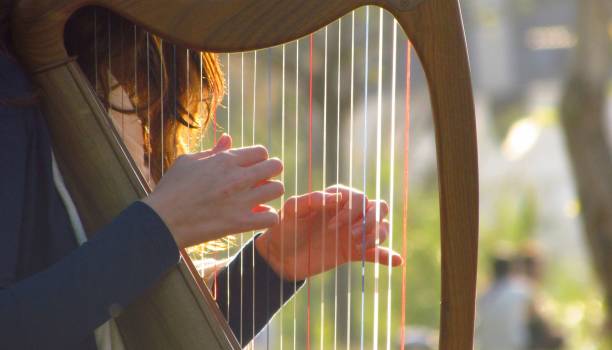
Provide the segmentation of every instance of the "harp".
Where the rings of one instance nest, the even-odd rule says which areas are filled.
[[[329,0],[325,1],[271,0],[252,1],[242,0],[215,1],[210,0],[154,1],[124,0],[65,0],[41,1],[21,0],[16,6],[12,25],[18,52],[40,88],[56,154],[69,189],[88,233],[108,222],[124,208],[147,193],[146,183],[138,173],[108,119],[107,113],[73,58],[69,57],[64,46],[64,26],[71,15],[81,7],[91,5],[105,7],[166,40],[197,50],[216,52],[233,52],[266,48],[295,40],[319,29],[361,6],[372,5],[383,8],[394,16],[410,40],[422,64],[427,78],[434,117],[440,198],[441,244],[441,266],[440,349],[472,349],[473,335],[478,227],[478,185],[476,137],[473,99],[462,22],[458,0]],[[167,349],[200,348],[205,345],[212,349],[236,349],[240,346],[185,252],[181,262],[166,275],[160,283],[122,313],[117,320],[124,343],[130,349]],[[97,186],[88,186],[88,180],[97,178]]]

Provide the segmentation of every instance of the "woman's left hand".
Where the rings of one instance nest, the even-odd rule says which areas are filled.
[[[385,219],[389,209],[387,203],[383,201],[368,200],[364,194],[356,190],[340,185],[328,188],[325,192],[320,191],[289,198],[284,204],[280,212],[280,223],[270,228],[256,240],[255,244],[259,254],[263,257],[276,273],[288,280],[301,280],[329,270],[348,262],[365,260],[374,263],[378,254],[378,262],[385,265],[399,266],[404,262],[399,254],[379,245],[387,238],[390,224]],[[380,206],[379,221],[376,220],[376,206]],[[377,229],[379,233],[379,241],[377,246],[376,237]],[[365,250],[362,244],[365,230]],[[364,203],[365,205],[365,224],[364,221]]]

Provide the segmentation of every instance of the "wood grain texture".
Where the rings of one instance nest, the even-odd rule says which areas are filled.
[[[63,26],[68,17],[78,8],[92,4],[108,8],[170,41],[196,49],[221,52],[243,51],[268,47],[293,40],[315,31],[354,9],[364,5],[381,5],[395,16],[413,44],[427,76],[434,115],[439,176],[442,264],[442,284],[440,349],[472,349],[473,338],[478,232],[478,173],[475,120],[469,68],[458,0],[259,0],[112,0],[98,1],[76,0],[20,0],[14,16],[13,29],[18,51],[32,72],[41,72],[34,77],[42,90],[55,148],[69,188],[88,227],[92,229],[106,223],[124,207],[145,194],[144,188],[125,152],[84,78],[67,56],[63,43]],[[194,283],[186,265],[172,271],[153,291],[126,310],[119,325],[130,348],[201,348],[204,344],[215,349],[237,348],[237,344],[206,289]],[[93,177],[99,185],[94,188],[88,186]]]
[[[428,80],[435,126],[440,200],[442,267],[442,290],[440,336],[440,349],[471,349],[473,345],[478,239],[478,166],[475,116],[469,66],[458,1],[429,0],[413,12],[395,13],[411,41],[421,61]]]

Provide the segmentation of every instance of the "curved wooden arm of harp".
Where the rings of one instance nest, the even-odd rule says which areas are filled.
[[[410,39],[421,61],[428,79],[435,123],[439,175],[442,260],[442,287],[440,349],[471,349],[473,335],[478,229],[478,168],[474,111],[468,61],[458,0],[259,0],[180,0],[97,0],[20,0],[13,16],[15,40],[19,53],[32,72],[62,64],[68,59],[63,42],[63,30],[66,19],[80,7],[91,5],[106,7],[169,41],[195,49],[219,52],[242,51],[268,47],[293,40],[315,31],[361,5],[380,5],[394,15]]]

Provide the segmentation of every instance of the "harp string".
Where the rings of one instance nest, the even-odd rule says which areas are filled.
[[[286,85],[286,45],[282,44],[282,68],[281,75],[282,73],[281,86],[281,159],[285,160],[285,121]],[[280,252],[281,260],[281,268],[280,279],[283,280],[285,252],[284,248],[284,227],[285,229],[284,220],[284,211],[281,211],[281,222],[283,222],[280,228],[281,236],[281,248]],[[280,350],[283,350],[284,342],[283,336],[284,314],[284,308],[281,307],[279,316],[280,320]],[[284,284],[280,283],[280,305],[284,305]],[[285,182],[285,174],[284,170],[281,174],[281,180],[284,185]],[[284,205],[285,199],[284,191],[281,197],[281,207]]]
[[[241,253],[240,258],[240,279],[241,283],[240,288],[240,315],[239,336],[240,344],[243,345],[243,295],[244,283],[243,279],[244,273],[244,257]],[[241,147],[244,147],[244,82],[244,51],[241,54],[241,91],[240,95],[241,101]],[[240,233],[240,246],[243,247],[244,245],[244,233]]]
[[[160,59],[160,123],[160,140],[161,144],[160,151],[160,161],[161,175],[163,176],[165,171],[164,166],[164,143],[164,113],[164,81],[165,71],[164,64],[165,60],[163,58],[164,56],[163,39],[160,39],[159,52],[160,50],[160,57],[163,59]]]
[[[97,9],[94,9],[93,21],[94,31],[93,43],[94,51],[94,87],[95,95],[98,96],[99,90],[98,64],[98,13]]]
[[[337,60],[337,100],[336,131],[336,184],[340,184],[340,138],[341,116],[341,64],[342,21],[341,17],[338,21]],[[334,321],[333,344],[334,350],[337,350],[338,306],[338,269],[334,269]],[[339,246],[339,226],[336,226],[335,233],[335,266],[338,266]],[[338,217],[339,211],[339,198],[337,197],[336,198],[335,217]],[[339,189],[337,186],[336,191],[336,196],[339,194]]]
[[[375,226],[375,243],[377,247],[380,242],[380,231],[381,209],[380,199],[382,194],[381,191],[381,167],[382,145],[381,141],[382,137],[382,102],[383,48],[383,31],[384,27],[383,14],[383,9],[379,8],[378,67],[378,80],[377,103],[377,116],[376,139],[376,189]],[[374,309],[373,342],[374,350],[378,349],[379,323],[379,279],[380,275],[379,254],[379,250],[375,250],[374,273]]]
[[[295,140],[294,159],[295,164],[294,175],[294,184],[295,196],[297,196],[299,192],[298,186],[299,184],[298,180],[299,168],[299,157],[298,159],[299,152],[298,150],[299,142],[299,71],[300,64],[299,58],[300,58],[299,54],[300,40],[296,40],[296,45],[295,60],[296,64],[295,71]],[[293,350],[297,350],[297,303],[293,302]],[[297,232],[298,227],[297,214],[297,201],[294,201],[294,232]],[[297,257],[297,240],[294,238],[293,254]],[[294,294],[297,292],[297,281],[294,280],[293,290]],[[297,265],[294,263],[294,276],[297,276]]]
[[[230,71],[231,64],[230,55],[229,52],[226,56],[226,66],[227,70],[226,81],[226,87],[227,109],[227,122],[226,126],[227,130],[227,133],[231,135],[231,98],[231,69]],[[226,319],[229,320],[230,310],[230,271],[228,268],[226,271],[227,288],[226,292],[227,300],[227,306],[226,308],[227,312]],[[227,248],[227,261],[229,262],[231,258],[231,250],[229,246]]]
[[[124,94],[120,86],[118,82],[116,87],[119,91],[121,98],[121,111],[120,115],[121,121],[121,127],[122,139],[126,140],[125,139],[125,112],[124,114],[125,108]],[[124,52],[124,38],[123,21],[119,26],[120,42],[120,46],[121,52]],[[121,79],[124,79],[125,73],[125,64],[124,60],[125,56],[122,55],[120,61],[120,75]]]
[[[409,199],[409,160],[408,156],[409,152],[409,147],[411,94],[411,45],[408,40],[406,43],[406,71],[405,104],[403,152],[404,156],[403,163],[404,161],[403,178],[403,195],[402,224],[402,255],[406,260],[407,256],[407,226],[408,216],[407,218]],[[400,339],[405,339],[406,313],[406,285],[407,273],[406,262],[402,266],[402,281],[401,304],[401,320]],[[401,346],[401,350],[405,348],[403,340]]]
[[[322,171],[322,190],[326,188],[327,156],[327,91],[328,69],[328,26],[326,26],[324,30],[324,70],[323,115],[323,128]],[[320,299],[320,347],[322,350],[324,346],[325,326],[325,280],[324,276],[321,276]],[[325,262],[326,218],[326,203],[324,195],[322,198],[322,214],[323,218],[321,224],[322,239],[321,258],[321,266],[324,266]]]
[[[389,250],[393,250],[394,234],[394,221],[395,175],[395,151],[396,105],[396,90],[397,58],[397,30],[398,24],[395,19],[393,22],[392,55],[391,96],[391,113],[390,111],[391,125],[389,134],[390,140],[390,146],[389,197],[389,239],[388,246]],[[391,350],[391,335],[392,279],[393,268],[388,268],[387,303],[387,317],[386,340],[386,349]],[[392,255],[388,256],[388,266],[391,266]]]
[[[147,98],[147,110],[146,117],[147,115],[146,126],[147,129],[145,134],[148,135],[148,145],[145,149],[147,158],[146,165],[149,169],[149,172],[147,173],[148,183],[150,184],[152,183],[151,174],[151,118],[150,108],[151,104],[151,98],[150,69],[150,36],[148,32],[145,35],[146,55],[146,68],[147,74],[146,80]]]
[[[312,146],[312,138],[313,94],[313,45],[314,35],[312,32],[309,36],[309,87],[308,132],[308,193],[312,192]],[[306,341],[308,350],[310,350],[311,346],[311,294],[312,280],[308,278],[307,282],[307,337]],[[308,275],[310,275],[311,257],[311,242],[309,238],[307,257],[307,267]],[[309,207],[311,203],[311,199],[309,197]]]
[[[370,10],[369,5],[366,9],[365,32],[365,49],[364,55],[365,59],[364,70],[364,93],[363,97],[364,109],[363,120],[364,118],[363,138],[363,194],[367,193],[367,170],[368,134],[368,85],[369,63],[369,30]],[[365,254],[366,232],[366,217],[367,211],[366,207],[367,203],[364,195],[362,204],[363,210],[362,214],[363,218],[362,222],[361,243],[361,313],[360,336],[360,349],[364,350],[365,300]]]
[[[256,122],[257,81],[257,51],[253,51],[253,95],[252,128],[252,145],[255,144]],[[255,270],[255,245],[253,241],[252,248],[252,262],[251,260],[253,274],[252,272],[252,306],[251,308],[252,312],[251,319],[252,323],[251,332],[252,330],[251,339],[251,349],[255,350],[255,342],[253,341],[255,337]],[[255,232],[252,232],[251,236],[254,239]]]
[[[353,169],[354,121],[354,89],[355,57],[355,10],[351,14],[351,53],[350,76],[350,116],[349,139],[349,187],[353,188]],[[348,264],[347,271],[347,319],[346,348],[347,350],[351,350],[351,311],[352,307],[351,300],[351,287],[352,289],[351,277],[352,273],[351,264]],[[349,222],[352,223],[353,196],[349,196]],[[352,229],[354,225],[350,224],[349,227],[349,239],[352,239],[353,235]],[[348,256],[352,257],[352,245],[348,243]]]
[[[110,113],[110,105],[112,85],[112,64],[111,55],[112,41],[111,16],[110,12],[107,16],[107,33],[108,36],[107,41],[107,59],[108,63],[107,78],[107,83],[108,89],[106,99],[106,106],[109,113]]]
[[[186,77],[185,75],[186,81],[186,89],[188,97],[187,107],[190,103],[190,98],[191,94],[189,93],[190,89],[190,85],[189,81],[190,75],[189,76],[190,70],[190,50],[186,49],[185,57],[186,65]],[[187,123],[188,132],[187,133],[187,153],[192,153],[191,144],[191,139],[192,119],[191,109],[188,108],[187,117],[186,119]],[[213,296],[217,293],[213,292]]]
[[[201,108],[201,104],[202,104],[204,100],[203,81],[204,77],[203,72],[203,58],[201,53],[198,53],[199,63],[199,104],[200,104],[199,108]],[[200,132],[199,148],[200,152],[204,150],[204,125],[201,125]],[[229,99],[229,88],[226,94]],[[229,84],[229,75],[227,78],[227,84]],[[215,113],[215,122],[216,120],[216,111]],[[229,64],[229,62],[226,63]],[[216,278],[215,281],[216,284]],[[229,105],[228,108],[229,110]]]
[[[172,107],[173,109],[172,113],[173,115],[169,118],[176,120],[178,119],[178,112],[177,114],[178,106],[178,99],[177,101],[178,90],[177,63],[177,59],[176,46],[174,43],[172,46],[172,93],[173,103]]]
[[[272,142],[271,138],[272,130],[272,85],[272,49],[268,47],[267,52],[267,119],[267,124],[268,134],[267,145],[269,150],[272,150]],[[270,310],[270,300],[269,293],[266,293],[266,319],[270,319],[269,308]],[[269,324],[266,328],[266,349],[269,350],[270,340],[270,328]],[[266,270],[266,286],[270,286],[270,277],[269,270]],[[266,246],[267,254],[270,254],[268,243]]]
[[[137,26],[133,23],[134,45],[134,67],[133,65],[134,73],[134,90],[132,100],[132,104],[134,108],[134,117],[138,120],[140,104],[139,96],[138,81],[138,44],[137,46],[138,38],[138,30]],[[145,158],[143,153],[141,160],[141,161],[145,162],[142,158]],[[136,125],[141,125],[141,121]],[[142,131],[139,135],[143,135]]]

